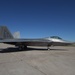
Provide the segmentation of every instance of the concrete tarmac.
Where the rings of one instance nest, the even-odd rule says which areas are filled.
[[[59,47],[60,46],[55,47],[51,47],[51,50],[49,51],[45,48],[47,47],[30,47],[26,50],[21,50],[23,51],[18,50],[18,49],[11,45],[3,44],[1,42],[0,47],[0,75],[75,75],[75,47],[63,47],[65,46]]]

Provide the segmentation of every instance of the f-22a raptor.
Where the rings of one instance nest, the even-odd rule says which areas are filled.
[[[4,43],[14,45],[18,47],[20,49],[26,49],[28,45],[29,46],[47,46],[48,50],[50,50],[50,46],[63,46],[72,44],[72,43],[64,40],[57,36],[48,37],[46,38],[32,39],[24,39],[14,38],[6,26],[0,26],[0,43]]]

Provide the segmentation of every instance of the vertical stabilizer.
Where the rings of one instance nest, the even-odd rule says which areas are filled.
[[[6,26],[0,26],[0,39],[13,39],[13,36],[12,35]]]

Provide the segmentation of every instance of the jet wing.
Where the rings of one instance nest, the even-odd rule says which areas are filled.
[[[47,46],[52,44],[52,41],[41,39],[3,39],[5,40],[0,40],[0,43],[3,43],[15,45],[19,45],[32,46]]]
[[[52,46],[50,45],[57,46],[61,46],[70,45],[72,43],[64,41],[62,42],[58,42],[44,39],[3,39],[5,40],[0,40],[0,43],[3,43],[15,45],[19,45],[30,46]]]

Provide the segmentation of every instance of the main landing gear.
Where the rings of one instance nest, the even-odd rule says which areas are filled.
[[[23,50],[27,49],[27,46],[22,45],[18,45],[20,46],[17,46],[19,50]]]

